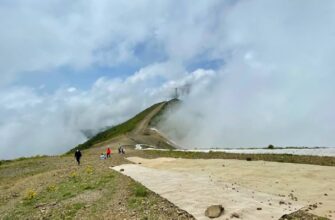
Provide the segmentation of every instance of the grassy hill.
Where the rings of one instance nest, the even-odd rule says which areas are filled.
[[[127,133],[132,131],[140,121],[141,121],[152,111],[158,106],[164,102],[162,102],[160,103],[155,104],[141,112],[125,122],[113,127],[106,130],[95,135],[95,136],[83,143],[70,150],[68,153],[71,153],[78,149],[82,150],[87,149],[93,146],[94,145],[110,139]]]

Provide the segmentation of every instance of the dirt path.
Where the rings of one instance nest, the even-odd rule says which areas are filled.
[[[157,115],[167,102],[163,102],[150,112],[142,121],[138,123],[134,130],[130,132],[100,143],[94,146],[104,150],[107,146],[112,147],[116,149],[121,145],[126,148],[131,147],[126,150],[130,150],[134,148],[136,144],[141,144],[153,146],[160,148],[164,148],[169,149],[178,147],[173,143],[169,142],[165,137],[158,132],[149,128],[149,124],[153,117]]]
[[[127,139],[123,139],[123,143],[122,144],[130,145],[141,144],[148,145],[160,148],[167,148],[169,149],[178,147],[176,145],[170,142],[162,135],[158,132],[149,128],[149,124],[153,117],[157,115],[159,113],[166,103],[167,102],[164,102],[159,105],[146,116],[135,128],[132,132],[128,133],[125,137]]]
[[[310,213],[335,220],[335,205],[335,167],[256,161],[251,162],[238,160],[219,160],[159,158],[155,159],[127,158],[135,163],[142,165],[122,165],[125,174],[140,182],[155,192],[168,199],[181,208],[187,211],[198,219],[205,219],[203,212],[208,205],[219,203],[225,205],[226,213],[222,219],[226,219],[234,212],[239,214],[241,219],[278,219],[283,215],[293,212],[300,208],[309,209]]]
[[[162,103],[145,117],[136,127],[132,133],[136,135],[142,135],[148,127],[148,125],[151,120],[162,108],[166,103],[164,102]]]

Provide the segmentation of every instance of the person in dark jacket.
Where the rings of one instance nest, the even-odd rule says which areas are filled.
[[[80,159],[82,155],[79,149],[77,149],[75,153],[75,157],[78,164],[79,166],[80,164]]]

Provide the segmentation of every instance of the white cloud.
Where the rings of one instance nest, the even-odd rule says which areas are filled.
[[[3,76],[0,81],[0,85],[9,83],[19,75],[38,71],[45,72],[64,66],[70,66],[74,68],[84,68],[94,65],[111,66],[129,62],[137,62],[142,58],[135,55],[135,49],[138,44],[155,41],[162,46],[160,53],[165,54],[173,61],[182,62],[207,50],[210,45],[211,36],[209,32],[212,24],[208,23],[207,19],[211,18],[211,8],[214,7],[216,1],[209,1],[204,3],[189,1],[183,2],[166,0],[158,2],[143,0],[134,2],[114,1],[103,0],[99,1],[50,1],[46,3],[30,0],[28,1],[14,1],[0,4],[0,25],[1,29],[0,42],[0,71]],[[188,7],[191,2],[193,7]]]
[[[81,131],[90,129],[95,130],[120,123],[144,109],[150,105],[160,101],[168,99],[175,85],[165,81],[160,80],[161,72],[166,68],[174,69],[173,64],[170,68],[167,63],[157,64],[157,63],[140,70],[133,75],[125,79],[111,78],[100,78],[93,85],[91,89],[85,91],[77,89],[73,87],[60,89],[51,94],[43,93],[36,89],[19,87],[0,91],[0,104],[2,107],[0,110],[0,132],[2,136],[2,141],[0,147],[0,159],[39,154],[55,154],[62,153],[87,139]],[[199,80],[199,76],[193,79],[188,76],[184,79],[191,83],[195,80]]]
[[[335,84],[334,67],[331,60],[335,53],[335,44],[331,39],[334,34],[335,21],[333,1],[325,1],[321,4],[316,1],[267,1],[256,0],[252,1],[240,1],[229,10],[223,22],[225,28],[220,50],[225,51],[230,51],[230,56],[226,56],[226,64],[218,73],[218,78],[211,82],[210,86],[185,101],[185,106],[176,114],[171,116],[162,128],[187,147],[243,147],[266,146],[270,144],[285,146],[335,146],[335,139],[332,134],[335,130],[334,105],[332,101],[335,97],[334,82]],[[183,126],[178,126],[179,118],[183,118]]]
[[[335,17],[335,4],[331,0],[322,1],[272,1],[259,0],[241,1],[152,1],[142,0],[134,2],[116,1],[50,1],[46,2],[32,1],[9,1],[0,4],[0,67],[2,88],[0,93],[0,132],[2,136],[1,157],[14,157],[17,150],[24,155],[39,153],[60,153],[84,140],[81,129],[94,129],[120,122],[153,103],[169,96],[175,87],[191,84],[191,92],[184,102],[184,108],[172,117],[162,128],[185,145],[203,147],[220,146],[263,146],[271,143],[281,145],[335,145],[334,132],[334,70],[333,59],[335,51],[334,35]],[[12,87],[11,82],[25,74],[37,72],[48,72],[66,66],[85,69],[100,66],[114,66],[130,63],[141,63],[141,54],[137,50],[139,46],[148,44],[153,53],[140,69],[125,79],[120,78],[116,75],[109,78],[99,78],[88,91],[69,85],[51,94],[46,93],[44,88]],[[189,64],[200,60],[223,59],[225,65],[218,70],[201,68],[191,73],[185,70]],[[155,59],[157,54],[165,59]],[[183,124],[175,123],[180,121],[183,117]]]

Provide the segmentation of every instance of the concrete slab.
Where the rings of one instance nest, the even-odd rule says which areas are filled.
[[[119,166],[112,168],[120,173],[120,169],[125,169],[122,173],[141,183],[145,186],[191,214],[198,219],[209,219],[204,214],[207,207],[214,204],[222,204],[225,209],[224,213],[219,219],[229,219],[233,213],[238,213],[241,219],[255,220],[264,219],[279,219],[282,215],[290,213],[303,207],[299,202],[291,201],[285,198],[279,196],[248,189],[229,182],[222,181],[218,182],[213,180],[209,175],[189,172],[182,172],[145,167],[141,165],[129,164]],[[165,162],[171,162],[171,159],[164,159]]]

